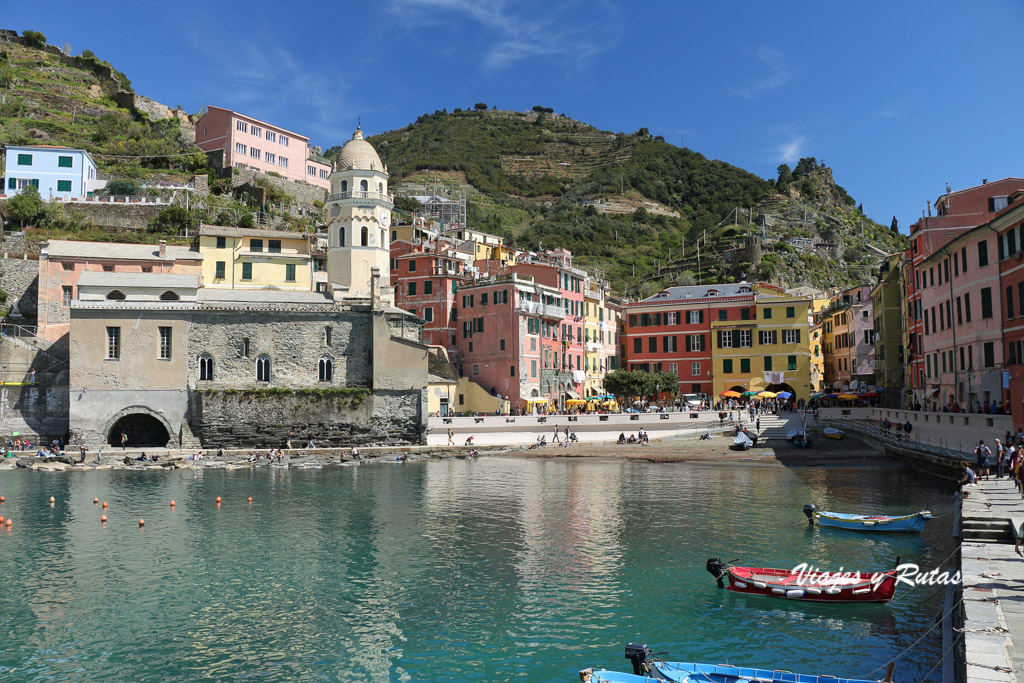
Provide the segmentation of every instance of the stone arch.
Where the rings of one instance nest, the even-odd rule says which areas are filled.
[[[349,191],[348,190],[348,181],[346,180],[341,180],[340,187],[340,192],[344,193]]]
[[[121,291],[117,290],[111,290],[106,296],[106,300],[125,300],[125,295]]]
[[[173,291],[169,290],[163,292],[159,297],[161,301],[176,301],[180,300],[179,295]]]
[[[103,433],[108,444],[114,446],[120,446],[120,435],[122,430],[127,431],[129,435],[128,446],[167,447],[178,447],[177,432],[163,415],[145,406],[136,405],[127,407],[117,412],[105,423]],[[167,438],[163,443],[156,443],[165,433]],[[159,433],[158,427],[162,429],[164,434]],[[158,438],[144,438],[150,435]]]
[[[367,192],[369,187],[368,182],[368,181],[364,179],[360,181],[360,190],[363,192]]]
[[[369,246],[369,236],[368,227],[364,226],[361,228],[360,239],[360,246]]]

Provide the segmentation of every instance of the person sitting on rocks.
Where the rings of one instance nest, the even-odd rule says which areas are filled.
[[[624,433],[620,433],[619,438],[618,436],[617,444],[620,445],[624,444],[627,442]]]

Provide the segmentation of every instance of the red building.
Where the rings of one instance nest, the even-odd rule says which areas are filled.
[[[624,312],[625,330],[625,350],[630,370],[668,371],[677,374],[680,383],[679,392],[713,396],[713,387],[711,327],[712,321],[749,321],[752,326],[755,295],[751,286],[746,284],[672,287],[641,301],[630,304]]]
[[[417,243],[399,241],[391,243],[391,276],[394,283],[396,307],[409,311],[423,319],[423,344],[444,346],[448,351],[450,358],[457,361],[457,317],[456,294],[460,282],[465,278],[464,263],[447,247],[436,242],[423,242]]]

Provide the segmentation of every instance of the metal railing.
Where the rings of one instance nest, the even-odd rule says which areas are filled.
[[[15,324],[4,321],[3,323],[0,323],[0,336],[6,336],[26,338],[36,337],[38,330],[37,326],[32,326]]]
[[[377,200],[393,202],[393,195],[383,193],[367,191],[350,191],[346,192],[332,193],[327,196],[327,201],[333,201],[351,199],[364,199]]]
[[[836,420],[832,418],[822,417],[820,422],[858,433],[892,445],[946,458],[957,461],[964,460],[973,461],[973,443],[964,444],[962,440],[953,441],[944,437],[935,438],[924,436],[919,432],[908,433],[903,430],[901,425],[893,424],[888,431],[879,426],[862,420]]]

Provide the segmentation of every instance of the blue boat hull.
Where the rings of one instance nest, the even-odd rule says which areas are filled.
[[[650,664],[655,668],[650,676],[601,670],[593,671],[588,683],[663,683],[667,681],[677,683],[746,683],[750,681],[771,681],[775,683],[876,683],[878,682],[858,679],[837,678],[825,675],[796,674],[788,672],[768,670],[755,668],[680,662],[665,662],[655,661]],[[581,680],[588,680],[581,676]]]
[[[877,516],[855,515],[822,511],[815,511],[814,520],[819,526],[866,532],[919,532],[924,529],[926,521],[931,518],[931,512],[923,511],[911,515],[895,516]]]

